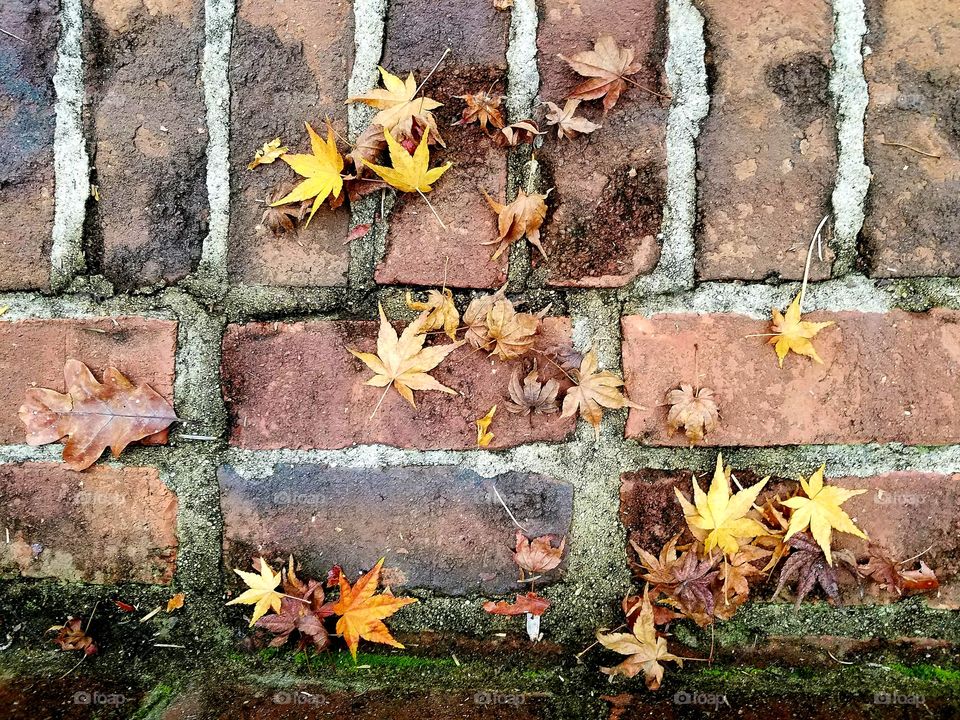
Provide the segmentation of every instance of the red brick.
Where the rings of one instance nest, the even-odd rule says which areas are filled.
[[[807,246],[822,217],[829,212],[836,165],[834,114],[828,89],[831,44],[833,39],[832,11],[829,3],[705,0],[698,5],[706,16],[706,31],[714,77],[710,112],[702,128],[698,147],[700,189],[697,270],[702,279],[763,279],[773,274],[786,278],[802,278]],[[822,263],[815,260],[810,272],[813,278],[829,277],[832,255],[826,253]]]
[[[173,399],[174,364],[177,338],[177,322],[122,316],[116,318],[29,320],[13,322],[0,322],[0,443],[24,443],[24,429],[16,414],[28,387],[35,386],[64,391],[63,367],[66,360],[72,358],[86,363],[100,380],[104,368],[114,365],[135,382],[145,382],[169,400]]]
[[[651,272],[659,261],[661,223],[666,181],[665,132],[667,102],[631,85],[605,117],[599,101],[581,104],[578,113],[603,126],[600,130],[572,141],[549,136],[537,156],[541,163],[544,187],[553,187],[548,204],[550,208],[542,239],[550,260],[534,259],[535,264],[547,267],[549,284],[557,286],[612,287],[624,285],[636,276]],[[557,54],[571,55],[591,48],[600,35],[611,35],[622,46],[635,50],[635,61],[644,68],[631,79],[644,86],[664,93],[668,92],[661,82],[665,47],[665,4],[656,0],[628,0],[621,2],[546,0],[538,32],[542,99],[563,106],[563,99],[581,80]]]
[[[69,676],[57,677],[51,674],[43,676],[32,675],[24,668],[20,673],[5,676],[0,682],[0,704],[4,709],[4,720],[87,720],[93,715],[100,720],[121,720],[136,711],[145,693],[141,684],[119,679],[105,679],[77,673]],[[91,632],[96,634],[97,628],[95,624]],[[57,619],[62,622],[66,617]]]
[[[92,266],[121,288],[176,281],[188,274],[199,259],[209,216],[206,192],[206,126],[200,72],[204,43],[204,0],[185,0],[144,4],[110,0],[85,0],[87,123],[91,140],[91,160],[101,200],[89,205],[87,228],[92,248]]]
[[[97,465],[80,474],[54,463],[25,463],[14,465],[0,465],[0,523],[9,530],[9,541],[0,545],[0,573],[8,577],[51,577],[66,581],[82,581],[103,584],[126,582],[169,584],[173,576],[178,545],[176,534],[177,498],[160,480],[157,469],[142,467],[116,468]]]
[[[385,557],[391,586],[428,589],[446,594],[509,593],[517,588],[517,572],[510,549],[515,545],[515,528],[491,489],[495,487],[529,536],[568,534],[572,511],[572,487],[541,475],[511,472],[486,480],[470,470],[453,467],[419,467],[364,470],[308,465],[281,465],[265,480],[252,480],[241,477],[231,467],[220,468],[221,505],[224,518],[224,550],[227,566],[245,568],[256,555],[284,559],[292,552],[308,576],[322,578],[333,564],[342,564],[349,576]],[[549,573],[544,582],[555,580],[558,573]],[[344,508],[362,508],[362,512],[344,512]]]
[[[54,208],[53,140],[55,125],[53,76],[56,62],[56,46],[59,32],[56,0],[9,0],[0,5],[0,26],[23,41],[6,36],[0,44],[0,65],[4,68],[0,85],[0,94],[4,98],[0,113],[0,146],[5,147],[5,159],[0,175],[0,290],[45,289],[49,284],[50,253]]]
[[[502,404],[491,428],[495,435],[491,448],[508,447],[528,442],[563,440],[575,426],[571,419],[562,419],[557,415],[539,416],[533,421],[503,411],[502,405],[514,365],[501,363],[465,345],[452,353],[431,373],[438,381],[462,393],[460,397],[437,392],[416,392],[417,409],[412,408],[394,391],[388,392],[374,417],[369,418],[383,391],[364,384],[372,372],[346,351],[347,346],[375,352],[377,323],[366,321],[319,321],[291,323],[256,323],[228,326],[223,345],[223,373],[224,391],[232,417],[231,444],[247,448],[339,448],[356,444],[379,443],[410,448],[465,449],[475,447],[476,435],[475,420],[485,414],[494,403]],[[543,344],[569,343],[570,324],[566,318],[545,319]]]
[[[868,195],[863,235],[872,276],[960,275],[960,119],[956,99],[960,92],[960,74],[957,69],[960,45],[960,5],[929,0],[888,0],[868,2],[868,43],[872,51],[863,64],[869,87],[869,102],[865,123],[865,154],[873,175]],[[927,157],[911,149],[883,143],[902,143],[940,158]]]
[[[699,362],[699,383],[716,391],[722,419],[720,428],[706,437],[706,444],[722,446],[757,446],[834,443],[901,442],[909,444],[948,444],[960,441],[960,426],[955,419],[960,400],[960,312],[936,308],[927,313],[810,313],[810,319],[836,321],[836,325],[822,330],[814,342],[823,364],[791,354],[780,369],[768,338],[747,336],[769,332],[769,322],[731,314],[700,315],[667,314],[651,317],[630,316],[623,319],[625,378],[631,399],[649,409],[630,412],[626,435],[654,445],[685,445],[684,434],[667,435],[665,395],[669,389],[694,380],[695,362]]]
[[[482,187],[493,197],[503,201],[506,188],[506,151],[495,147],[476,126],[450,127],[460,116],[464,103],[455,97],[493,87],[502,94],[506,83],[506,48],[509,13],[497,12],[490,3],[480,3],[469,0],[448,0],[439,11],[436,3],[401,0],[390,4],[383,62],[386,69],[403,77],[412,70],[421,83],[449,46],[452,50],[424,87],[423,93],[445,105],[434,112],[448,148],[431,147],[431,165],[454,163],[427,197],[449,229],[443,229],[419,194],[401,194],[389,217],[387,253],[375,272],[378,284],[448,285],[453,287],[494,288],[505,281],[506,253],[495,262],[490,260],[495,247],[480,245],[496,238],[496,218],[479,192]]]
[[[885,547],[893,558],[902,559],[913,557],[930,548],[923,558],[936,572],[941,582],[940,592],[924,596],[935,607],[960,608],[960,520],[960,475],[913,472],[895,472],[869,477],[850,477],[830,478],[827,467],[827,482],[851,489],[865,489],[869,491],[847,501],[843,507],[872,541]],[[674,495],[677,486],[689,496],[692,474],[686,471],[643,470],[622,475],[620,516],[633,541],[648,551],[656,551],[674,535],[685,530],[682,513]],[[861,561],[867,558],[867,543],[853,536],[835,533],[835,547],[852,549]],[[775,477],[765,494],[785,496],[797,486],[794,482]],[[745,487],[759,480],[758,474],[734,467],[734,473]],[[856,602],[855,592],[845,602]]]
[[[299,177],[282,160],[248,171],[247,165],[262,144],[278,137],[294,152],[310,152],[305,120],[324,136],[323,123],[328,117],[341,137],[346,137],[346,86],[352,70],[353,46],[352,4],[343,0],[287,0],[281,4],[250,0],[239,1],[231,57],[231,166],[230,275],[235,282],[283,286],[342,286],[349,261],[349,245],[346,241],[350,218],[348,205],[332,211],[326,204],[296,236],[275,237],[260,224],[266,196],[285,181],[299,182]],[[297,82],[290,82],[295,67]]]

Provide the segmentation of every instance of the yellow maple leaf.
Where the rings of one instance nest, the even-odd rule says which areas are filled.
[[[409,132],[413,117],[420,116],[432,131],[436,126],[431,111],[442,106],[442,104],[428,97],[415,98],[417,86],[413,73],[410,73],[405,81],[378,66],[385,88],[378,88],[361,95],[350,97],[346,102],[361,102],[380,110],[371,122],[378,125],[391,132],[399,126],[403,132]]]
[[[432,184],[452,166],[450,162],[435,168],[429,169],[429,148],[426,135],[422,136],[419,144],[412,156],[388,131],[384,130],[384,135],[388,146],[390,157],[393,167],[374,165],[364,159],[363,163],[372,170],[391,186],[403,192],[414,192],[425,193],[432,190]]]
[[[326,143],[316,134],[309,123],[305,123],[311,142],[312,154],[284,154],[281,158],[299,175],[306,178],[286,196],[271,203],[271,208],[315,198],[306,226],[328,196],[338,197],[343,185],[343,180],[340,174],[344,166],[344,160],[337,150],[333,127],[327,122],[328,133]]]
[[[248,165],[248,170],[252,170],[260,165],[273,163],[278,158],[288,152],[288,148],[281,145],[281,139],[278,137],[273,140],[264,144],[261,149],[257,150],[253,159]]]
[[[356,584],[352,586],[342,573],[339,579],[340,597],[332,609],[334,613],[341,616],[336,625],[336,632],[341,634],[356,662],[358,642],[361,638],[369,641],[388,645],[399,648],[405,647],[393,638],[382,620],[392,615],[403,606],[417,602],[416,598],[396,598],[387,590],[379,596],[374,595],[385,558],[381,558],[374,568],[357,580]]]
[[[442,291],[429,290],[427,302],[414,301],[409,290],[406,295],[406,303],[409,308],[425,314],[421,331],[426,332],[442,329],[452,340],[456,341],[456,333],[459,326],[460,315],[454,303],[452,292],[449,288],[443,288]]]
[[[577,384],[568,390],[563,400],[561,417],[568,417],[573,415],[579,410],[580,415],[594,427],[595,437],[599,438],[603,408],[616,409],[627,407],[642,409],[641,407],[624,396],[620,389],[624,384],[623,380],[609,371],[598,371],[598,364],[595,354],[592,349],[584,355],[579,370],[572,370],[572,378]]]
[[[400,337],[387,319],[381,304],[379,308],[380,326],[377,342],[377,354],[362,352],[347,347],[350,353],[359,359],[376,374],[366,381],[367,385],[387,388],[391,385],[415,408],[413,390],[432,390],[457,395],[456,391],[440,383],[427,373],[438,365],[448,354],[461,345],[463,341],[423,348],[426,337],[422,332],[424,317],[419,318],[405,328]]]
[[[270,610],[276,613],[280,613],[282,593],[275,591],[283,579],[280,573],[274,573],[268,563],[260,557],[260,574],[242,571],[238,569],[234,570],[247,585],[248,589],[232,600],[226,603],[227,605],[240,604],[250,604],[255,605],[250,624],[250,628],[254,626],[256,622]]]
[[[824,484],[825,464],[818,469],[807,482],[801,475],[799,481],[806,497],[797,496],[789,498],[781,503],[792,510],[785,540],[809,527],[813,536],[823,551],[828,563],[832,565],[831,545],[832,529],[851,534],[864,539],[868,539],[867,535],[857,527],[849,516],[840,506],[849,499],[867,491],[865,489],[851,490]]]
[[[704,550],[708,553],[716,546],[728,557],[735,555],[740,547],[739,540],[745,540],[766,534],[763,526],[757,521],[746,517],[758,495],[770,478],[765,478],[760,482],[731,496],[729,475],[723,467],[722,454],[718,454],[714,476],[706,494],[702,491],[695,477],[693,478],[694,504],[690,503],[676,487],[675,494],[683,509],[685,518],[693,534],[704,542]]]
[[[774,345],[781,369],[784,359],[790,351],[813,358],[818,363],[823,364],[811,341],[823,329],[835,323],[833,321],[821,322],[802,321],[800,303],[802,294],[802,290],[795,298],[784,314],[774,307],[772,328],[774,336],[770,338],[769,343]]]
[[[488,431],[494,416],[498,406],[494,404],[486,415],[476,420],[477,434],[477,447],[488,447],[494,437],[494,433]]]

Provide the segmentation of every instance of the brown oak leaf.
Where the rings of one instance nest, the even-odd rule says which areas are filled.
[[[537,367],[535,363],[533,369],[521,380],[522,373],[521,369],[517,368],[511,378],[508,389],[511,400],[504,404],[507,411],[514,414],[529,416],[536,414],[551,414],[559,411],[557,397],[559,389],[559,383],[553,379],[549,379],[543,384],[539,380]]]
[[[489,124],[498,129],[503,128],[505,123],[500,108],[504,96],[491,95],[486,91],[482,90],[475,94],[468,94],[456,97],[463,100],[466,104],[461,117],[454,125],[464,125],[477,123],[482,130],[486,131]]]
[[[115,459],[131,443],[161,432],[178,419],[174,410],[166,400],[148,385],[134,385],[116,368],[109,366],[103,375],[103,384],[99,383],[86,365],[70,358],[63,367],[67,394],[44,388],[29,388],[18,414],[25,426],[27,443],[32,446],[42,445],[66,438],[62,458],[71,469],[82,470],[92,465],[109,446]]]
[[[588,79],[576,87],[567,97],[576,99],[587,100],[603,98],[603,106],[606,112],[615,106],[621,93],[627,88],[628,77],[640,72],[643,66],[634,63],[634,53],[633,49],[619,47],[612,36],[601,36],[595,43],[593,50],[580,52],[570,58],[559,55],[574,71]]]
[[[720,424],[719,411],[712,389],[702,387],[696,390],[690,384],[681,384],[679,388],[668,392],[666,401],[670,406],[667,419],[668,429],[672,433],[682,428],[691,444],[701,442],[707,434],[714,431]]]
[[[556,126],[558,139],[575,139],[578,135],[591,133],[603,127],[581,116],[574,115],[581,101],[577,99],[568,99],[562,109],[552,102],[546,102],[548,109],[545,119],[548,126]]]
[[[579,369],[571,371],[571,376],[576,385],[568,390],[563,402],[562,418],[572,416],[577,412],[594,427],[595,437],[599,438],[603,408],[616,409],[628,407],[642,409],[641,407],[624,396],[620,390],[625,382],[609,371],[599,371],[599,366],[594,352],[590,350],[584,356]]]
[[[494,200],[483,190],[483,194],[493,211],[498,214],[498,239],[483,244],[499,244],[491,259],[495,260],[511,245],[525,235],[530,243],[538,249],[543,257],[548,257],[540,242],[540,229],[546,217],[547,209],[545,201],[550,192],[543,194],[533,193],[529,195],[520,189],[515,200],[508,205],[504,205]]]
[[[518,594],[514,603],[510,603],[506,601],[488,601],[483,603],[483,609],[487,612],[493,614],[511,616],[526,614],[538,616],[543,614],[550,606],[550,601],[534,592],[529,592],[525,594]]]
[[[565,538],[561,538],[558,546],[554,547],[552,543],[556,538],[552,535],[541,536],[530,540],[521,531],[516,532],[516,550],[513,556],[514,561],[522,570],[534,574],[539,574],[548,572],[558,567],[562,559],[565,543]]]

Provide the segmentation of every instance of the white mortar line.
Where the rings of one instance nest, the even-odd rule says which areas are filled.
[[[90,193],[89,180],[89,165],[82,125],[82,113],[84,97],[82,48],[81,44],[83,24],[81,0],[62,0],[60,8],[60,35],[57,48],[57,69],[54,77],[56,121],[54,144],[55,190],[55,212],[52,236],[50,286],[56,292],[64,290],[85,266],[83,252],[83,230],[86,203]]]
[[[539,89],[540,81],[537,60],[537,41],[538,18],[535,0],[516,0],[511,10],[509,40],[506,56],[507,64],[507,91],[505,103],[509,122],[515,122],[532,116]]]

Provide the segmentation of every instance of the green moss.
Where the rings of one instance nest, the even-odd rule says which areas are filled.
[[[892,663],[888,666],[893,670],[907,677],[925,681],[939,683],[956,691],[960,691],[960,668],[945,668],[937,665],[921,664],[909,666],[898,663]]]

